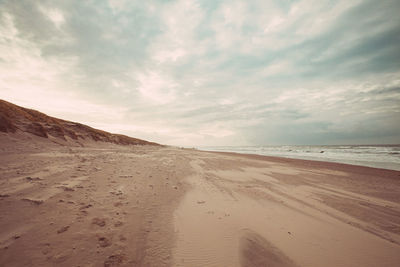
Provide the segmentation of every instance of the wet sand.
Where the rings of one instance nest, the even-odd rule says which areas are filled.
[[[236,154],[206,152],[166,147],[140,146],[115,146],[86,148],[15,144],[11,146],[1,146],[0,159],[0,266],[260,266],[397,266],[400,262],[400,172],[339,164]]]

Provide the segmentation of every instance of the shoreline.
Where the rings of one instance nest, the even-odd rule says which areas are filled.
[[[257,156],[269,158],[277,158],[297,160],[304,161],[314,161],[328,163],[342,164],[354,166],[364,167],[378,169],[394,171],[400,171],[400,165],[395,167],[394,167],[392,163],[380,162],[378,164],[374,163],[366,162],[355,162],[357,161],[352,162],[343,160],[335,159],[327,160],[329,159],[319,158],[314,158],[312,157],[308,158],[302,157],[298,157],[275,155],[264,155],[253,153],[246,153],[231,151],[224,151],[204,150],[198,149],[198,151],[201,151],[215,153],[219,153],[236,154],[246,156]],[[391,165],[391,167],[384,167],[381,165]]]
[[[243,157],[247,157],[251,159],[255,159],[260,160],[277,162],[286,163],[291,163],[300,166],[308,166],[317,167],[320,165],[325,165],[328,167],[333,168],[344,169],[342,170],[353,168],[355,169],[360,168],[360,171],[365,168],[378,170],[382,172],[396,172],[400,173],[400,170],[389,169],[369,166],[348,163],[329,161],[310,159],[305,159],[286,157],[278,156],[274,156],[254,154],[250,154],[235,152],[208,151],[202,150],[198,150],[204,152],[215,153],[224,155],[224,154],[232,156]]]
[[[400,145],[355,145],[351,146],[339,145],[334,145],[332,146],[272,146],[230,147],[199,147],[198,149],[202,151],[234,153],[265,156],[277,157],[317,161],[332,162],[377,168],[400,171]]]

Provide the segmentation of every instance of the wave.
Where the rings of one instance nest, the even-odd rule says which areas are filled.
[[[294,158],[315,160],[336,162],[387,169],[400,170],[400,145],[349,145],[327,146],[290,146],[286,145],[284,146],[226,146],[200,147],[197,149],[209,151],[232,152],[248,154],[253,154]]]

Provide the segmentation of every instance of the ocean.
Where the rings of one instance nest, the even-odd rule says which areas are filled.
[[[396,170],[400,171],[400,145],[343,145],[321,146],[291,146],[287,145],[285,146],[232,146],[196,147],[200,150],[226,152],[233,152],[247,154],[252,154],[302,159],[335,162],[357,165]]]

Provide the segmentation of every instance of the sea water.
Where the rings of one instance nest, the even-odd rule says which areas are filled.
[[[336,162],[357,165],[396,170],[400,171],[400,145],[345,145],[323,146],[292,146],[287,145],[283,146],[225,146],[203,147],[198,147],[199,150],[226,152],[233,152],[247,154],[252,154],[283,157],[301,159],[325,161]]]

